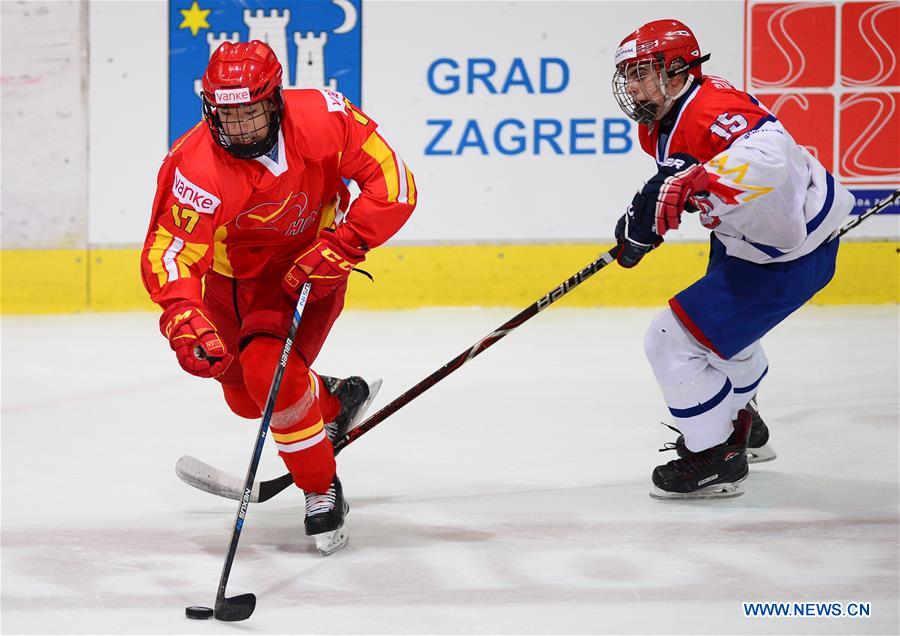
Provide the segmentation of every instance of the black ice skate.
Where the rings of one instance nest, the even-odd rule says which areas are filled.
[[[752,422],[747,451],[747,461],[751,464],[774,460],[778,456],[773,448],[768,445],[769,437],[769,430],[759,413],[755,394],[745,408],[751,414]],[[666,451],[674,447],[679,457],[683,458],[689,455],[690,451],[685,446],[683,437],[680,433],[673,446],[667,444]]]
[[[773,448],[768,444],[769,438],[769,430],[759,414],[756,396],[754,395],[745,408],[750,414],[752,419],[752,423],[747,451],[748,463],[760,463],[773,460],[778,456]]]
[[[325,424],[326,434],[329,440],[333,442],[343,437],[360,423],[368,408],[377,394],[382,384],[382,380],[376,379],[370,382],[358,376],[352,376],[345,379],[340,379],[324,375],[320,376],[328,391],[339,399],[341,406],[339,414],[334,421]]]
[[[738,419],[733,423],[734,432],[724,443],[694,454],[683,447],[686,455],[661,466],[656,467],[652,474],[653,489],[650,494],[653,498],[666,499],[726,498],[739,496],[744,493],[739,483],[748,477],[747,443],[752,422],[752,417],[748,410],[743,409],[738,412]],[[669,450],[675,446],[669,446],[661,450]]]
[[[343,496],[342,487],[339,479],[336,474],[327,492],[323,493],[305,493],[306,503],[305,531],[308,536],[312,536],[315,541],[317,549],[322,556],[327,556],[347,545],[349,538],[349,530],[344,518],[349,510],[349,505]]]

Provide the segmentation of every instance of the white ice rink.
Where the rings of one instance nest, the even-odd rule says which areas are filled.
[[[752,467],[743,498],[683,503],[653,501],[647,494],[651,469],[675,455],[656,451],[675,436],[658,423],[667,413],[642,352],[642,336],[654,311],[552,309],[538,316],[371,431],[338,458],[350,505],[351,544],[343,551],[322,559],[303,534],[303,498],[294,488],[265,503],[251,505],[228,588],[229,595],[253,591],[259,599],[255,614],[245,623],[194,622],[184,618],[185,605],[212,605],[237,504],[193,489],[176,479],[173,467],[180,455],[191,454],[243,478],[258,426],[228,413],[215,382],[197,380],[181,372],[150,314],[4,317],[2,332],[2,632],[59,634],[452,633],[673,633],[677,634],[898,633],[898,624],[898,386],[898,308],[804,308],[765,340],[772,368],[760,391],[761,413],[770,426],[777,461]],[[323,373],[377,375],[385,379],[375,410],[506,321],[515,309],[345,313],[315,366]],[[869,618],[744,618],[743,601],[871,603]],[[269,439],[259,475],[267,479],[285,472]]]

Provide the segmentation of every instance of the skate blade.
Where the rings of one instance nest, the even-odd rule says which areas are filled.
[[[691,493],[683,493],[671,492],[663,490],[654,485],[649,493],[651,498],[659,500],[681,500],[704,499],[716,499],[733,498],[741,496],[745,492],[741,483],[746,477],[736,482],[720,484],[718,484],[700,489]]]
[[[758,448],[747,448],[747,459],[748,463],[760,463],[774,460],[777,456],[777,455],[773,448],[767,444],[766,444]]]
[[[347,432],[348,432],[356,428],[361,422],[370,405],[374,400],[382,385],[383,381],[380,379],[376,379],[371,382],[367,380],[366,381],[369,390],[369,394],[367,398],[358,409],[348,426]]]
[[[317,549],[321,556],[328,556],[339,550],[347,545],[349,541],[349,532],[346,521],[343,525],[335,531],[312,535]]]

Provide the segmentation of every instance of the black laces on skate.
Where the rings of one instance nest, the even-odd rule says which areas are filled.
[[[669,464],[678,471],[681,477],[686,478],[692,478],[698,470],[704,469],[713,464],[713,453],[703,451],[693,454],[687,457],[671,461]]]
[[[663,447],[659,449],[659,452],[665,452],[673,450],[677,450],[678,446],[676,442],[666,442]],[[679,435],[682,435],[681,431],[675,427],[665,423],[666,422],[660,422],[661,425],[665,426]]]
[[[681,478],[693,478],[696,471],[707,467],[713,464],[713,453],[706,452],[710,450],[694,453],[685,447],[682,442],[681,446],[689,455],[668,462],[668,465],[675,469]],[[678,442],[666,442],[659,452],[665,452],[673,450],[678,450],[679,446]],[[683,433],[677,428],[664,422],[660,423],[679,435],[683,440]]]

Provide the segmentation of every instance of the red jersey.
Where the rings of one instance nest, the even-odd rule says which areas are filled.
[[[688,153],[703,164],[709,176],[708,197],[700,197],[700,222],[713,231],[726,247],[728,254],[755,263],[783,262],[797,259],[811,252],[833,235],[853,206],[854,197],[805,149],[798,145],[777,119],[750,95],[735,88],[725,80],[714,76],[704,76],[699,84],[694,83],[661,120],[650,126],[639,126],[639,138],[643,149],[660,163],[677,153]]]
[[[675,115],[675,120],[668,134],[660,134],[661,125],[658,121],[651,127],[639,126],[639,138],[642,148],[660,163],[675,153],[686,153],[705,163],[730,146],[733,140],[768,121],[774,121],[774,117],[748,94],[738,90],[725,80],[714,76],[704,76],[699,86],[691,87],[683,98],[683,102]]]
[[[153,301],[163,306],[182,299],[202,301],[202,277],[211,268],[219,274],[239,279],[256,277],[273,268],[288,269],[290,262],[312,243],[323,229],[332,228],[339,239],[352,246],[370,250],[386,241],[401,228],[416,206],[416,189],[413,175],[379,132],[377,124],[337,92],[317,89],[284,90],[284,107],[278,142],[272,153],[252,160],[236,158],[217,144],[203,121],[174,143],[159,171],[152,216],[141,258],[142,279]],[[350,194],[343,179],[355,180],[362,192],[348,208]]]

